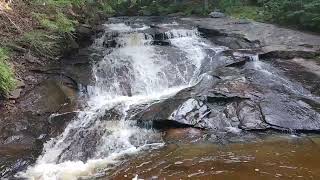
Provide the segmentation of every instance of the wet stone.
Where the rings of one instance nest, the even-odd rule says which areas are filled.
[[[242,129],[247,130],[261,130],[266,129],[270,126],[264,122],[264,119],[259,106],[253,102],[246,100],[248,101],[243,101],[239,103],[238,104],[238,108],[237,112],[240,123],[239,127]]]
[[[208,116],[210,112],[210,109],[201,101],[200,101],[193,99],[189,99],[186,101],[181,105],[170,115],[169,120],[172,120],[180,123],[183,124],[191,125],[196,127],[200,126],[201,127],[200,123],[205,120]]]
[[[260,103],[261,109],[267,123],[272,125],[278,127],[295,130],[320,130],[320,116],[319,112],[315,111],[309,104],[303,101],[294,99],[284,95],[281,96],[277,95],[270,95]]]
[[[255,54],[254,48],[259,48],[260,43],[248,36],[257,35],[256,23],[244,23],[226,18],[208,18],[202,21],[206,26],[199,29],[203,36],[183,25],[176,27],[177,21],[166,22],[163,17],[123,17],[113,19],[105,28],[108,32],[94,43],[97,52],[86,49],[81,50],[74,57],[62,61],[63,68],[53,71],[40,71],[44,73],[56,73],[55,77],[36,86],[33,92],[28,92],[22,104],[23,113],[5,121],[5,126],[1,127],[0,141],[13,148],[1,151],[7,153],[0,160],[13,154],[13,160],[4,159],[5,164],[0,173],[7,172],[7,167],[17,171],[13,166],[24,168],[26,164],[32,164],[42,149],[36,146],[52,135],[58,135],[75,116],[73,103],[78,85],[88,86],[88,96],[83,99],[88,102],[86,109],[78,114],[78,119],[73,120],[63,134],[46,147],[41,160],[44,164],[37,163],[25,173],[32,178],[42,178],[50,176],[60,179],[65,177],[78,178],[91,178],[107,176],[111,167],[117,167],[109,179],[162,177],[175,178],[207,178],[229,175],[233,177],[252,177],[261,178],[261,170],[268,170],[268,180],[286,173],[273,173],[286,166],[294,164],[301,167],[301,157],[307,158],[307,167],[294,169],[294,174],[298,171],[306,175],[319,174],[317,169],[312,168],[318,161],[316,154],[318,150],[312,140],[302,145],[299,137],[291,135],[280,141],[269,141],[259,137],[275,133],[268,129],[319,131],[320,127],[317,99],[310,93],[305,93],[303,86],[292,83],[268,63],[263,64]],[[235,35],[235,28],[246,29],[249,25],[250,32],[246,35]],[[23,153],[29,151],[38,151],[33,157],[27,161]],[[131,154],[139,150],[149,153],[133,156],[139,160],[131,161]],[[260,33],[265,35],[263,44],[280,39],[270,38],[264,33]],[[297,159],[287,164],[288,157]],[[107,165],[115,159],[120,163]],[[262,24],[261,31],[269,25]],[[282,31],[281,36],[286,35],[288,31]],[[187,87],[179,91],[174,88],[183,87]],[[93,74],[94,80],[90,79],[89,74]],[[214,27],[220,24],[222,30]],[[64,75],[62,81],[57,75]],[[43,168],[46,164],[53,168]],[[202,37],[209,37],[211,42]],[[51,114],[51,119],[45,119]]]

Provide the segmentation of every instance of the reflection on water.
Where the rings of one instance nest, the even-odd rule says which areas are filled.
[[[320,137],[315,136],[311,137],[275,136],[271,136],[262,141],[237,144],[221,145],[216,145],[211,143],[189,144],[169,144],[164,148],[141,154],[134,158],[122,164],[113,171],[108,173],[110,179],[129,179],[134,178],[137,174],[139,179],[233,179],[241,180],[260,179],[320,179],[320,158],[319,154],[320,146]]]

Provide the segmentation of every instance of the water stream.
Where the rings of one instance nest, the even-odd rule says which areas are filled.
[[[161,100],[170,98],[180,91],[198,84],[205,73],[204,69],[213,64],[218,67],[224,59],[218,54],[228,48],[215,45],[201,37],[200,33],[194,27],[184,27],[175,22],[165,22],[156,24],[162,30],[163,42],[168,42],[171,46],[157,45],[158,39],[149,31],[151,27],[138,21],[125,24],[116,19],[105,25],[105,33],[95,41],[91,48],[98,49],[103,56],[101,60],[92,63],[92,74],[95,80],[86,90],[87,102],[82,110],[66,128],[62,134],[46,143],[42,154],[34,165],[30,167],[24,172],[17,173],[17,177],[33,179],[73,179],[99,177],[107,177],[117,179],[130,179],[141,173],[145,178],[151,177],[155,174],[160,177],[167,178],[174,177],[173,170],[166,174],[151,169],[144,171],[140,169],[150,163],[150,168],[154,168],[159,165],[163,169],[174,164],[178,165],[190,160],[191,165],[193,157],[187,155],[183,157],[171,153],[188,152],[188,150],[198,152],[204,149],[200,144],[194,148],[184,144],[179,151],[175,145],[173,150],[167,147],[161,131],[137,126],[137,122],[131,119],[141,107],[145,107]],[[201,155],[192,152],[192,156],[204,159],[193,164],[200,167],[202,162],[209,162],[209,158],[216,158],[207,154],[219,153],[212,145],[207,145]],[[196,177],[210,171],[211,166],[204,166],[196,172],[183,173],[184,169],[173,168],[178,177]],[[151,154],[155,151],[155,156],[137,156],[138,158],[132,166],[128,165],[120,168],[118,173],[114,172],[121,163],[129,157],[136,156],[138,152]],[[255,62],[253,68],[267,74],[271,72],[264,70],[259,62]],[[241,162],[251,161],[253,157],[244,155],[240,159],[230,159]],[[225,170],[218,170],[218,164],[212,172],[218,174],[224,174]],[[153,158],[167,159],[162,165],[160,161],[153,162]],[[105,42],[114,42],[115,46],[106,48]],[[223,155],[219,156],[220,160],[229,155],[219,151]],[[105,174],[109,169],[114,175]],[[286,84],[290,90],[295,89]],[[302,92],[297,88],[298,93]],[[175,158],[175,162],[170,161]],[[140,165],[136,165],[139,161]]]
[[[120,33],[115,39],[118,47],[114,48],[111,52],[107,52],[102,60],[94,64],[92,70],[95,80],[95,84],[88,88],[89,96],[86,108],[71,122],[60,136],[46,143],[42,156],[38,158],[36,165],[19,175],[23,177],[42,179],[74,179],[78,177],[94,175],[110,164],[115,163],[119,157],[136,152],[145,148],[156,148],[163,145],[160,133],[153,130],[142,129],[136,126],[134,121],[128,121],[128,111],[136,106],[171,96],[180,90],[196,83],[201,62],[206,55],[202,46],[208,46],[199,36],[196,29],[176,29],[165,32],[169,40],[173,45],[172,49],[179,58],[179,62],[166,54],[166,50],[152,45],[153,37],[140,31],[149,28],[143,24],[135,29],[122,23],[106,24],[106,33],[113,34]],[[94,47],[103,49],[103,39],[107,34],[95,41]],[[116,112],[115,118],[107,119],[108,111]]]

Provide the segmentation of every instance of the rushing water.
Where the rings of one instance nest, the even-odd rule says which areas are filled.
[[[156,178],[197,178],[207,179],[213,175],[219,178],[227,177],[234,178],[240,177],[255,179],[259,177],[275,178],[284,176],[289,177],[294,175],[284,173],[293,169],[299,171],[295,177],[314,178],[319,171],[313,171],[311,166],[319,159],[312,159],[299,165],[298,159],[294,159],[291,164],[284,161],[293,153],[300,157],[305,153],[316,154],[315,146],[307,142],[305,150],[293,142],[287,143],[287,137],[264,143],[256,141],[250,144],[235,144],[222,147],[206,142],[186,144],[171,144],[167,145],[163,139],[163,132],[138,126],[136,121],[131,120],[139,108],[171,97],[181,90],[191,87],[199,82],[208,67],[217,66],[227,62],[227,58],[220,56],[221,52],[227,49],[213,44],[201,37],[197,29],[190,27],[184,27],[175,22],[156,24],[162,31],[156,35],[163,35],[163,43],[169,42],[170,46],[157,45],[158,38],[151,33],[151,26],[137,22],[125,24],[116,19],[105,25],[105,32],[100,38],[96,39],[91,48],[102,54],[104,58],[92,63],[92,74],[95,80],[92,85],[87,87],[87,104],[74,120],[70,122],[62,134],[46,143],[42,154],[34,165],[23,172],[18,173],[17,177],[48,180],[91,178],[98,177],[118,179],[145,178],[149,179]],[[261,81],[265,81],[265,85],[279,83],[294,93],[309,96],[308,92],[284,78],[280,79],[273,78],[273,74],[267,64],[260,62],[256,56],[252,56],[251,69],[262,72]],[[227,127],[237,136],[241,131],[240,129]],[[274,152],[278,158],[271,159],[264,163],[262,159],[268,159]],[[283,170],[273,173],[275,166]],[[125,161],[128,157],[136,157],[129,161]],[[277,144],[282,146],[273,149]],[[288,148],[291,152],[286,155]],[[189,130],[187,134],[192,134]],[[186,109],[190,109],[189,105]]]
[[[71,122],[60,136],[46,143],[44,148],[43,155],[39,157],[36,164],[25,172],[17,174],[21,177],[40,179],[73,179],[96,175],[102,170],[115,163],[117,159],[125,155],[131,154],[146,148],[156,148],[162,146],[163,142],[159,132],[138,128],[133,121],[126,121],[130,115],[127,112],[140,104],[148,103],[152,101],[170,96],[180,90],[196,83],[202,60],[206,55],[202,48],[210,46],[203,41],[196,29],[170,29],[164,34],[173,45],[171,50],[177,55],[173,58],[169,56],[163,48],[152,45],[153,37],[140,31],[148,29],[145,25],[136,24],[136,28],[120,23],[106,24],[106,33],[91,46],[97,49],[101,49],[105,55],[103,59],[93,65],[94,85],[88,88],[89,96],[86,108]],[[117,47],[110,50],[103,47],[104,40],[109,34],[118,36],[115,39]],[[109,110],[117,115],[112,118],[108,117]],[[162,26],[172,26],[169,24],[162,24]],[[180,58],[177,62],[176,57]]]

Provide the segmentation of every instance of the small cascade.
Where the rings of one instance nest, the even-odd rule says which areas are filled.
[[[283,75],[282,76],[281,71],[280,71],[271,65],[262,61],[259,59],[259,55],[255,54],[256,55],[251,55],[249,56],[252,63],[251,62],[252,67],[251,68],[256,71],[261,72],[259,75],[260,77],[258,78],[262,81],[266,81],[265,84],[270,84],[268,85],[277,88],[277,87],[283,89],[280,91],[286,91],[290,93],[298,94],[302,96],[309,97],[313,96],[310,92],[305,89],[301,84],[297,82],[293,82]]]
[[[165,33],[172,45],[171,49],[175,57],[170,57],[166,51],[159,46],[152,46],[153,35],[143,32],[150,27],[144,25],[134,28],[121,23],[116,24],[106,24],[106,33],[95,41],[92,46],[95,50],[103,52],[104,56],[101,60],[93,64],[92,71],[95,78],[95,84],[87,88],[88,96],[87,107],[69,124],[61,135],[45,144],[42,156],[39,157],[35,166],[29,167],[27,171],[19,173],[17,177],[44,179],[76,179],[80,177],[88,177],[97,175],[111,164],[118,162],[122,156],[137,152],[146,148],[156,148],[162,145],[161,134],[151,129],[142,129],[136,126],[134,121],[128,121],[129,111],[142,104],[147,104],[157,100],[171,96],[180,90],[193,85],[198,76],[199,69],[202,60],[207,54],[202,50],[205,45],[196,30],[180,29],[174,29]],[[105,47],[105,41],[112,41],[117,45],[113,48]]]
[[[196,29],[187,30],[185,29],[175,29],[171,30],[167,32],[165,32],[165,37],[167,37],[169,39],[179,38],[188,37],[198,38],[200,34]]]

